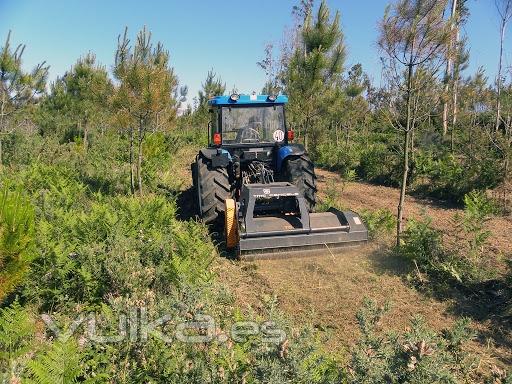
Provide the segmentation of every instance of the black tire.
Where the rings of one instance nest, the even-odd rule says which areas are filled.
[[[207,224],[223,224],[225,206],[225,200],[231,197],[231,186],[229,180],[228,172],[226,168],[218,168],[214,169],[211,165],[211,161],[199,155],[192,167],[192,171],[194,179],[194,185],[196,192],[196,204],[198,212],[198,216]]]
[[[316,177],[313,163],[307,155],[300,156],[288,158],[285,163],[285,179],[295,185],[303,195],[310,211],[312,211],[316,204],[316,194],[317,190],[316,183]]]

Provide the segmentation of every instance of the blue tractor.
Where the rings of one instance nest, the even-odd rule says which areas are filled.
[[[191,167],[196,199],[198,215],[206,223],[224,229],[227,247],[237,249],[239,255],[245,257],[259,257],[310,252],[311,248],[323,249],[367,240],[367,230],[358,215],[351,211],[343,212],[332,209],[328,212],[312,213],[315,206],[317,189],[314,165],[302,145],[294,143],[294,132],[287,127],[285,113],[286,96],[248,95],[233,94],[229,96],[217,96],[208,101],[211,117],[209,125],[209,144],[207,148],[201,149]]]

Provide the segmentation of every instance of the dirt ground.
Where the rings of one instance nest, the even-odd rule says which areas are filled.
[[[242,262],[222,259],[219,268],[220,279],[235,295],[238,305],[250,312],[258,312],[263,306],[264,297],[276,295],[281,310],[296,324],[310,324],[328,336],[326,347],[343,353],[358,337],[356,314],[365,296],[374,300],[381,305],[390,301],[391,307],[383,325],[388,329],[405,330],[412,316],[421,315],[431,327],[440,331],[450,326],[458,316],[471,314],[471,308],[463,308],[468,303],[463,296],[441,300],[429,297],[413,288],[405,281],[411,267],[402,260],[390,255],[391,238],[374,240],[363,246],[347,249],[336,255],[328,254],[304,258]],[[512,366],[512,338],[510,334],[510,327],[497,324],[491,317],[475,318],[473,324],[478,333],[476,340],[468,347],[480,356],[483,369],[491,365]],[[385,208],[395,213],[398,200],[398,190],[364,183],[355,182],[347,184],[340,197],[342,206],[356,211],[364,209],[372,210]],[[431,201],[407,197],[406,218],[418,217],[424,212],[431,216],[435,226],[448,232],[452,225],[454,215],[460,210]],[[487,223],[493,235],[490,240],[492,253],[500,258],[512,254],[512,221],[508,218],[496,218]],[[323,196],[330,180],[338,181],[338,175],[318,169],[319,196]]]

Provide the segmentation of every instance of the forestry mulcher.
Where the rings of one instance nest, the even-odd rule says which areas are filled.
[[[236,249],[238,256],[244,258],[262,258],[309,254],[314,250],[328,252],[335,248],[367,241],[368,232],[360,217],[352,211],[342,212],[332,208],[326,212],[312,213],[316,200],[316,179],[314,166],[302,145],[293,143],[294,132],[286,126],[285,113],[286,96],[246,95],[234,94],[230,96],[218,96],[209,100],[209,110],[212,117],[209,126],[209,146],[200,151],[191,167],[196,196],[198,213],[204,222],[224,229],[227,248]]]

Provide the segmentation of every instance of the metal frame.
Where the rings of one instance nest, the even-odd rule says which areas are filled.
[[[355,212],[349,211],[342,212],[331,208],[328,212],[320,213],[309,213],[304,197],[300,193],[297,187],[289,183],[274,183],[272,184],[259,184],[243,185],[241,192],[238,215],[240,226],[240,239],[238,247],[238,254],[243,258],[253,258],[256,253],[257,258],[274,257],[284,257],[303,253],[307,254],[315,249],[323,251],[368,241],[368,231],[360,218]],[[280,230],[262,231],[257,228],[255,216],[256,200],[265,196],[269,198],[284,197],[292,197],[297,198],[299,219],[294,222],[301,224],[297,228]],[[332,226],[312,226],[312,218],[322,222],[324,218],[336,223]]]

